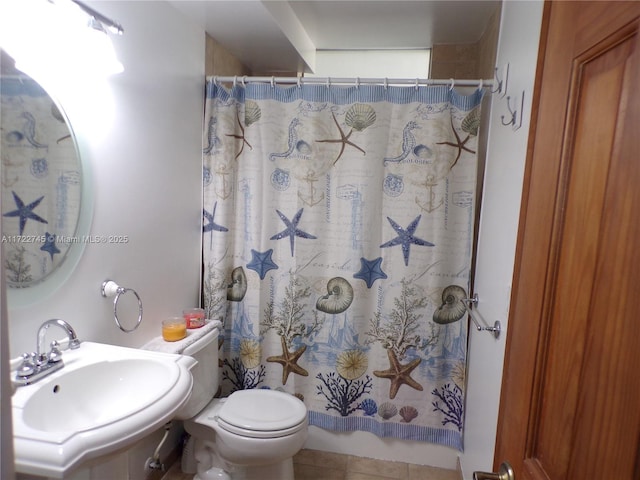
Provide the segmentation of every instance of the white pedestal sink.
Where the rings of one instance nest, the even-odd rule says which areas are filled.
[[[197,361],[190,357],[89,342],[83,342],[78,349],[65,351],[63,355],[65,367],[32,385],[18,387],[12,398],[14,444],[17,472],[56,478],[62,478],[85,461],[123,449],[157,429],[172,418],[176,411],[186,403],[192,391],[192,378],[189,371]]]

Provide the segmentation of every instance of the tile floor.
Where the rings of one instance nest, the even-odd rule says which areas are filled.
[[[457,471],[425,466],[371,459],[341,454],[304,449],[294,457],[294,467],[296,480],[459,480],[459,475]],[[179,459],[169,470],[162,480],[192,480],[193,475],[181,473]],[[267,480],[278,480],[276,479],[263,479]]]

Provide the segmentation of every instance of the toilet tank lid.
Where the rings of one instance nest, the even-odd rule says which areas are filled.
[[[286,429],[299,424],[305,420],[307,415],[307,409],[303,402],[291,394],[274,390],[262,389],[238,390],[231,394],[221,406],[218,417],[226,423],[248,430],[261,431],[274,431]]]

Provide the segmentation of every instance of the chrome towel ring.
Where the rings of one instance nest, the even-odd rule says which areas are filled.
[[[142,302],[136,291],[130,288],[121,287],[114,281],[107,279],[101,284],[101,294],[104,298],[115,296],[113,310],[115,323],[120,329],[122,331],[126,333],[132,332],[138,328],[142,320],[143,311]],[[117,305],[121,295],[122,295],[128,292],[132,292],[138,300],[138,318],[136,323],[132,328],[128,329],[122,326],[118,317],[117,310]]]

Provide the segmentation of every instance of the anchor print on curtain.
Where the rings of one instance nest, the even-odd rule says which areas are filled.
[[[352,87],[309,85],[287,87],[255,83],[227,88],[210,80],[207,86],[204,139],[203,294],[207,316],[223,321],[223,338],[220,349],[223,396],[241,388],[269,388],[283,390],[302,398],[309,411],[309,424],[336,431],[364,430],[380,436],[432,442],[462,449],[467,331],[467,319],[456,294],[468,292],[473,239],[479,117],[481,90],[466,96],[446,86],[408,87],[362,85]]]

